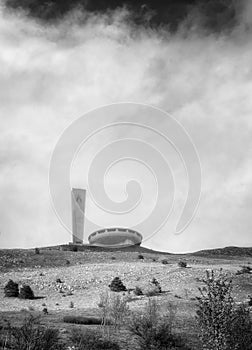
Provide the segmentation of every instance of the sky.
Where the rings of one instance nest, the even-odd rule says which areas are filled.
[[[190,9],[182,2],[173,15],[161,16],[161,12],[166,13],[162,7],[153,8],[151,3],[143,4],[141,16],[131,7],[113,7],[108,11],[102,6],[94,10],[79,6],[63,13],[54,10],[54,15],[46,16],[44,11],[40,12],[17,8],[18,1],[1,3],[0,12],[0,177],[0,242],[2,248],[46,246],[69,242],[72,236],[61,224],[54,212],[49,191],[48,178],[51,156],[58,139],[69,125],[89,111],[102,106],[125,101],[152,105],[167,112],[185,128],[191,137],[200,157],[202,176],[202,188],[200,204],[192,222],[181,235],[174,234],[178,214],[181,210],[186,191],[185,175],[177,175],[177,194],[175,198],[173,215],[157,234],[144,242],[145,247],[172,252],[187,252],[210,248],[229,246],[252,246],[251,236],[252,182],[251,170],[252,142],[252,45],[251,41],[252,3],[244,0],[219,13],[199,6]],[[72,186],[85,187],[89,164],[98,150],[109,141],[115,140],[119,135],[125,137],[140,136],[150,144],[161,149],[164,155],[172,162],[175,174],[182,174],[181,166],[172,151],[155,136],[129,129],[120,131],[114,130],[90,141],[85,150],[81,150],[74,162],[71,177]],[[130,221],[149,215],[152,201],[155,196],[155,183],[151,174],[142,165],[127,161],[112,169],[105,180],[108,193],[115,201],[123,200],[127,177],[137,176],[142,185],[143,201]],[[87,201],[87,215],[100,225],[126,225],[128,217],[114,223],[109,216],[101,215],[88,194]],[[86,225],[85,236],[92,232],[93,227]],[[53,6],[57,9],[57,1]]]

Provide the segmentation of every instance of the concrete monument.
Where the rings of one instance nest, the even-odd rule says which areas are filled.
[[[73,188],[71,192],[72,202],[72,243],[75,244],[83,244],[84,228],[85,207],[86,191],[87,190],[81,189]]]

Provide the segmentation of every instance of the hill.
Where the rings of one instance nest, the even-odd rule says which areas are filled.
[[[174,254],[167,252],[156,251],[140,246],[133,246],[125,248],[112,249],[97,247],[93,247],[88,245],[78,246],[79,247],[68,245],[58,245],[60,246],[55,246],[39,248],[39,254],[36,254],[35,249],[4,249],[0,250],[0,271],[4,271],[13,269],[57,267],[98,263],[106,263],[115,260],[119,262],[131,262],[139,260],[150,261],[161,261],[168,258],[170,262],[179,260],[180,259],[187,259],[188,261],[197,260],[197,258],[212,259],[234,259],[248,257],[252,257],[252,248],[229,247],[218,249],[202,250],[197,252],[184,254]]]
[[[252,248],[250,247],[239,247],[231,246],[229,247],[203,250],[193,253],[194,256],[207,256],[212,257],[210,256],[217,257],[244,257],[249,256],[247,257],[252,257]]]

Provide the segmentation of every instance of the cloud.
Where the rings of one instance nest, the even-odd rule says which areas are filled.
[[[108,14],[86,14],[76,11],[63,20],[53,24],[43,24],[20,13],[7,11],[2,6],[0,14],[0,102],[0,194],[0,216],[1,246],[6,247],[27,247],[60,243],[70,240],[69,234],[62,228],[52,210],[48,188],[48,173],[50,158],[54,145],[64,129],[75,119],[91,109],[106,104],[122,101],[140,102],[154,105],[168,111],[189,131],[201,157],[203,180],[202,199],[196,218],[186,231],[180,236],[173,236],[175,219],[147,244],[154,248],[175,251],[189,251],[209,247],[229,245],[250,245],[252,183],[250,162],[252,149],[251,131],[252,91],[252,54],[250,38],[251,34],[251,6],[248,0],[239,11],[239,22],[227,33],[206,32],[197,27],[185,34],[185,24],[175,34],[160,28],[136,27],[129,22],[128,12],[124,9]],[[176,203],[176,210],[182,206]]]

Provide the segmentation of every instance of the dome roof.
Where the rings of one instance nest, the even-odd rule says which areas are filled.
[[[94,232],[90,234],[88,238],[90,245],[96,246],[107,247],[124,247],[134,245],[140,245],[142,241],[142,235],[136,231],[126,228],[106,228]]]

